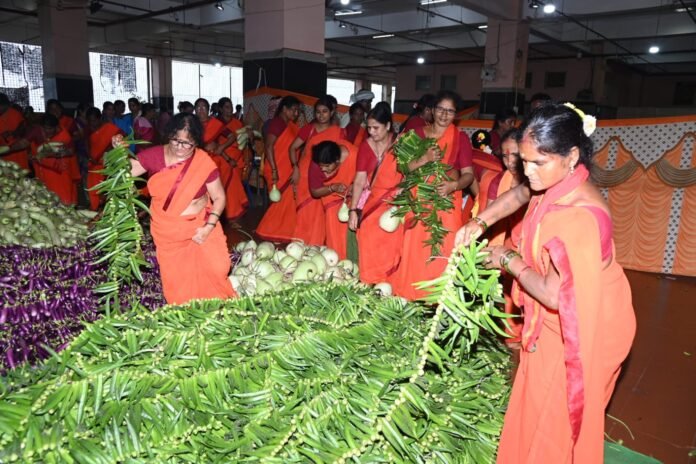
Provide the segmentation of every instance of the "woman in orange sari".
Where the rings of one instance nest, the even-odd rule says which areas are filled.
[[[444,227],[448,230],[441,247],[442,256],[431,256],[431,247],[423,244],[430,238],[430,234],[423,224],[415,221],[412,215],[407,215],[405,223],[406,227],[401,253],[402,257],[398,270],[394,276],[392,284],[395,293],[408,299],[416,299],[426,296],[427,292],[414,288],[415,283],[431,280],[441,275],[447,265],[447,258],[453,249],[455,234],[462,224],[462,190],[469,188],[474,180],[471,157],[471,144],[466,133],[458,130],[453,123],[461,101],[457,94],[447,91],[442,91],[436,96],[434,124],[415,131],[421,137],[435,138],[437,146],[428,150],[421,158],[410,163],[408,169],[412,171],[430,162],[443,162],[452,168],[447,174],[452,180],[444,182],[437,187],[438,193],[443,196],[450,196],[454,204],[452,210],[438,213]]]
[[[350,120],[345,129],[345,138],[350,142],[358,148],[366,138],[367,132],[364,126],[365,120],[365,111],[361,103],[353,103],[349,109],[349,114]]]
[[[390,148],[394,140],[391,110],[386,102],[380,102],[368,113],[367,120],[368,139],[363,142],[359,150],[351,202],[351,208],[348,226],[352,230],[356,230],[359,253],[360,280],[372,284],[389,281],[399,267],[404,230],[401,225],[392,233],[387,232],[379,226],[380,217],[391,208],[389,202],[396,194],[402,176],[397,169],[396,159]]]
[[[312,147],[312,162],[309,169],[308,178],[309,186],[312,196],[321,200],[325,214],[326,246],[336,251],[340,259],[346,259],[348,224],[339,219],[338,213],[350,191],[350,185],[355,175],[357,155],[357,149],[347,141],[342,140],[337,143],[332,141],[324,141]]]
[[[71,134],[76,131],[75,124],[75,120],[69,116],[64,114],[64,108],[62,104],[59,100],[53,99],[49,99],[46,103],[46,113],[52,114],[59,120],[59,124],[61,128],[65,130]]]
[[[0,146],[5,146],[10,148],[7,152],[0,154],[0,160],[11,162],[15,162],[24,169],[29,169],[29,160],[27,155],[26,144],[23,144],[21,138],[24,134],[25,126],[25,121],[22,113],[11,107],[11,103],[6,94],[0,92]]]
[[[295,197],[291,189],[293,172],[297,166],[297,159],[294,153],[288,154],[290,146],[297,136],[298,129],[295,123],[299,115],[300,102],[296,97],[288,96],[282,98],[275,112],[275,116],[268,124],[264,144],[265,148],[264,177],[269,190],[273,188],[279,189],[281,196],[279,201],[271,204],[261,220],[256,230],[256,234],[263,239],[280,242],[287,242],[293,239],[296,222],[296,206]]]
[[[236,131],[244,127],[241,121],[236,118],[232,101],[226,96],[217,101],[220,112],[219,120],[224,124],[217,140],[218,146],[214,152],[216,156],[213,158],[221,172],[221,178],[226,194],[226,204],[225,215],[228,220],[234,220],[243,215],[248,206],[248,199],[242,181],[242,175],[246,162],[243,152],[238,148]],[[222,175],[223,170],[220,166],[224,166],[225,175]]]
[[[217,168],[205,151],[195,147],[202,145],[203,129],[197,116],[179,113],[171,119],[166,131],[169,141],[168,145],[151,147],[139,152],[136,159],[131,159],[131,173],[134,177],[149,173],[148,188],[151,195],[151,231],[156,249],[156,255],[160,268],[164,297],[169,304],[183,304],[193,299],[210,298],[227,298],[236,296],[228,277],[231,264],[226,238],[219,221],[225,206],[225,195]],[[123,143],[121,137],[115,137],[114,146]]]
[[[521,358],[505,420],[498,452],[498,463],[560,463],[603,464],[604,416],[622,363],[629,352],[636,328],[629,284],[620,265],[615,261],[611,220],[608,208],[598,189],[588,179],[594,147],[589,136],[594,128],[594,118],[566,105],[547,104],[534,110],[521,128],[520,154],[530,186],[521,185],[505,193],[458,233],[457,240],[465,244],[482,233],[486,226],[507,215],[532,195],[523,223],[519,251],[500,246],[491,248],[486,262],[488,268],[503,268],[516,279],[512,294],[524,310]]]
[[[118,134],[123,135],[122,131],[115,125],[102,120],[101,111],[97,108],[92,107],[87,110],[86,116],[90,130],[89,143],[89,153],[87,181],[87,186],[89,198],[89,206],[91,210],[97,210],[103,198],[94,188],[104,180],[104,175],[97,171],[104,170],[103,160],[103,156],[105,152],[112,148],[112,138]]]
[[[33,165],[36,177],[42,181],[48,189],[56,193],[63,203],[73,205],[77,204],[77,186],[81,178],[71,135],[66,129],[60,127],[58,119],[49,112],[43,116],[41,125],[37,127],[28,135],[28,139],[33,157]],[[50,142],[62,145],[50,147],[43,145]]]
[[[313,121],[302,128],[290,148],[290,158],[293,159],[294,154],[304,146],[301,157],[293,170],[292,181],[296,188],[296,224],[293,236],[309,245],[324,245],[326,237],[324,206],[320,200],[312,196],[307,176],[312,159],[312,148],[319,143],[325,141],[337,142],[345,138],[344,130],[331,122],[336,108],[331,96],[325,96],[318,99],[314,106],[315,117]]]

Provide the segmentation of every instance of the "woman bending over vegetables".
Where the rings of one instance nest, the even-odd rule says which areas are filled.
[[[598,190],[588,179],[594,145],[589,137],[594,129],[594,119],[569,105],[547,104],[534,110],[520,130],[519,153],[528,182],[506,192],[457,233],[457,243],[466,244],[484,232],[489,225],[510,214],[531,199],[522,224],[520,241],[516,249],[499,246],[490,248],[486,267],[505,269],[515,280],[512,291],[514,300],[524,311],[521,358],[506,416],[498,452],[498,463],[566,463],[599,464],[603,463],[604,412],[612,393],[622,364],[630,349],[635,332],[635,321],[630,288],[621,266],[615,261],[611,218],[606,204]]]
[[[148,189],[151,195],[151,231],[156,248],[156,255],[159,263],[165,299],[169,303],[182,304],[192,299],[207,298],[223,298],[236,296],[227,276],[231,266],[226,238],[219,221],[225,207],[225,194],[217,168],[206,152],[199,148],[202,142],[203,127],[195,115],[181,113],[173,116],[167,127],[168,144],[149,148],[142,151],[131,162],[133,176],[149,174]],[[123,145],[123,137],[119,135],[113,138],[114,146]]]

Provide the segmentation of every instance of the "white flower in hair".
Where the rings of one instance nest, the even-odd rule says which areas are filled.
[[[583,130],[586,136],[590,137],[596,129],[596,117],[586,114],[581,110],[571,103],[567,102],[563,105],[573,110],[581,117],[583,124]]]

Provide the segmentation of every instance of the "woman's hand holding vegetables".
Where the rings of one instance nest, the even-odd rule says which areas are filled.
[[[484,228],[478,223],[472,220],[471,220],[462,227],[457,231],[455,238],[455,247],[464,246],[469,246],[471,242],[479,238],[484,232]]]
[[[339,193],[341,194],[345,193],[348,188],[345,184],[339,183],[330,184],[330,187],[331,192],[335,193]]]
[[[118,134],[112,137],[112,146],[115,148],[123,147],[127,147],[128,143],[124,141],[124,136],[120,134]]]
[[[458,185],[457,181],[444,181],[437,187],[437,191],[440,196],[445,197],[457,190]]]
[[[509,251],[513,251],[508,248],[503,246],[495,246],[482,249],[490,254],[484,259],[483,263],[486,269],[501,269],[501,265],[500,261],[502,255]]]
[[[349,215],[348,228],[353,231],[357,231],[358,227],[358,215],[357,211],[353,210],[349,211]]]

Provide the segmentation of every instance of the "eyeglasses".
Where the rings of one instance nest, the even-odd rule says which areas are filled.
[[[194,147],[195,145],[194,143],[183,140],[172,138],[171,140],[170,138],[170,143],[175,146],[186,149],[190,149]]]
[[[448,115],[448,116],[452,116],[456,114],[456,110],[451,108],[445,108],[440,106],[436,106],[434,110],[438,113],[444,113]]]

